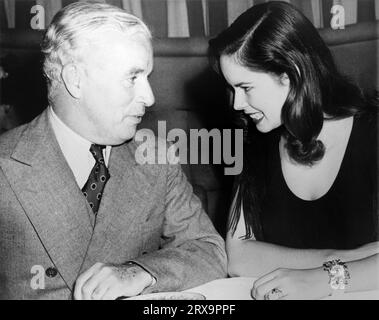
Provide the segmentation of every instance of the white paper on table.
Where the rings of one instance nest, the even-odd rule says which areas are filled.
[[[253,300],[251,297],[250,292],[256,278],[240,277],[236,277],[232,278],[228,278],[215,280],[194,288],[186,290],[188,292],[194,292],[203,294],[207,300]]]

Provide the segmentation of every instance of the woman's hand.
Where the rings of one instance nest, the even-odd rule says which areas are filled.
[[[320,299],[329,295],[332,290],[328,282],[329,282],[328,273],[321,268],[300,270],[292,269],[278,269],[256,280],[251,291],[252,297],[257,300],[287,300]]]

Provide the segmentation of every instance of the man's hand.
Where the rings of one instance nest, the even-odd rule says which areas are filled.
[[[152,283],[152,276],[141,267],[135,264],[119,265],[97,263],[80,275],[77,280],[75,285],[74,298],[77,300],[113,300],[121,296],[125,296],[126,297],[138,295],[148,286]]]

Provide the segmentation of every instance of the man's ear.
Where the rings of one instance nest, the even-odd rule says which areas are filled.
[[[81,73],[77,65],[73,63],[69,63],[65,65],[64,64],[61,74],[62,79],[66,89],[72,97],[77,99],[80,97],[81,74]]]

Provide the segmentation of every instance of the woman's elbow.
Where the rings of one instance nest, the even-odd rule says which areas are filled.
[[[236,244],[232,245],[228,242],[226,247],[227,251],[227,260],[228,258],[227,265],[227,272],[229,276],[234,277],[243,276],[241,268],[241,260],[242,260],[240,256],[238,246],[236,248]]]
[[[228,261],[227,266],[227,272],[230,277],[257,277],[264,274],[262,259],[259,258],[259,254],[253,250],[246,250],[249,243],[246,241],[242,241],[238,240],[238,241],[227,242],[226,248]]]
[[[228,261],[227,268],[227,272],[230,277],[237,277],[242,276],[240,271],[240,267],[239,266],[238,261],[236,261],[229,259]]]

